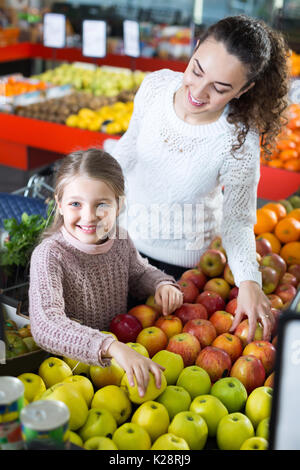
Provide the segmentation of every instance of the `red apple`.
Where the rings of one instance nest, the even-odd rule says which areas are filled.
[[[153,325],[157,317],[157,311],[153,308],[147,305],[138,305],[128,310],[128,314],[133,316],[137,318],[141,323],[143,328],[145,328]]]
[[[196,303],[198,303],[202,305],[206,308],[208,316],[208,319],[215,311],[220,310],[224,310],[225,308],[225,302],[223,298],[218,294],[214,292],[206,291],[204,291],[198,295],[196,299]]]
[[[183,302],[187,303],[191,303],[195,302],[195,300],[198,294],[199,294],[199,290],[193,282],[189,280],[182,280],[182,279],[178,281],[181,291],[183,294]]]
[[[286,271],[287,269],[287,265],[285,261],[281,256],[276,253],[271,253],[262,257],[261,263],[261,266],[271,267],[272,268],[279,272],[279,277],[281,278]]]
[[[216,337],[212,344],[212,346],[219,348],[227,352],[229,355],[231,359],[232,365],[236,360],[237,358],[241,356],[243,352],[243,348],[241,340],[235,335],[233,335],[229,333],[224,333]]]
[[[279,284],[290,284],[294,286],[296,289],[298,283],[297,278],[292,274],[288,272],[286,272],[282,277]]]
[[[194,268],[186,271],[182,274],[181,279],[182,280],[189,280],[193,282],[199,290],[202,290],[204,286],[207,281],[207,276],[198,268]]]
[[[234,318],[232,314],[223,310],[219,310],[219,311],[214,312],[211,316],[209,320],[214,326],[216,330],[217,335],[219,335],[223,333],[229,332],[230,329],[232,325],[233,321]]]
[[[258,237],[256,240],[256,252],[260,254],[261,258],[262,257],[268,254],[272,253],[272,247],[270,241],[262,237]]]
[[[248,344],[247,344],[243,351],[243,355],[252,355],[258,358],[261,362],[264,367],[266,375],[267,376],[273,371],[275,364],[276,349],[272,343],[267,341],[254,341]]]
[[[199,266],[204,273],[206,275],[210,277],[214,277],[222,275],[227,261],[225,255],[221,251],[213,249],[207,249],[202,255],[199,262]]]
[[[228,302],[225,307],[225,311],[232,314],[234,316],[236,314],[237,304],[237,298],[234,298]]]
[[[109,327],[109,331],[113,333],[117,336],[118,340],[125,343],[130,342],[135,342],[138,334],[143,329],[141,322],[135,317],[131,315],[127,314],[117,314],[112,320]]]
[[[166,350],[167,350],[181,355],[184,363],[184,367],[190,366],[194,364],[197,357],[201,349],[200,343],[196,337],[189,333],[183,332],[170,338]]]
[[[207,309],[202,304],[194,303],[183,303],[181,307],[176,310],[175,309],[174,315],[178,317],[182,322],[183,325],[188,321],[195,318],[199,318],[206,319],[208,318]]]
[[[213,240],[211,242],[209,246],[210,249],[213,249],[221,251],[226,257],[226,252],[222,244],[222,241],[221,236],[215,236]]]
[[[168,315],[166,316],[161,316],[156,320],[155,325],[163,330],[167,336],[169,338],[173,336],[182,332],[183,325],[181,319],[178,317],[174,315]]]
[[[227,263],[224,269],[223,276],[227,283],[232,286],[235,286],[234,276],[233,275],[228,263]]]
[[[225,300],[228,298],[230,290],[230,286],[226,280],[222,278],[214,277],[216,278],[211,278],[204,286],[204,290],[214,292],[218,294]]]
[[[273,337],[277,334],[278,324],[280,316],[282,313],[280,309],[272,308],[271,307],[271,312],[273,316],[274,320],[274,324],[271,332],[271,336]]]
[[[286,304],[292,301],[295,296],[297,292],[296,288],[292,285],[290,284],[284,284],[280,285],[276,288],[275,293],[277,295],[281,298],[284,304]]]
[[[236,286],[234,286],[230,291],[228,298],[229,301],[235,298],[237,298],[239,292],[239,288]]]
[[[194,335],[199,341],[202,349],[207,346],[210,345],[217,335],[216,330],[213,324],[209,320],[199,319],[192,319],[187,322],[183,327],[183,331]]]
[[[153,326],[142,329],[138,335],[135,342],[142,344],[146,348],[148,352],[150,357],[154,356],[157,352],[165,348],[168,342],[168,338],[164,331],[158,327]]]
[[[270,302],[272,308],[278,309],[282,309],[283,307],[283,302],[281,298],[278,295],[274,294],[268,294],[267,297],[269,298]]]
[[[239,337],[242,342],[244,348],[246,346],[247,342],[248,335],[249,329],[249,324],[248,319],[245,319],[239,324],[234,332],[235,335]],[[263,328],[259,322],[257,322],[256,330],[255,331],[254,340],[262,340],[263,338]]]
[[[278,285],[280,277],[279,272],[275,269],[269,266],[261,266],[260,269],[262,276],[262,288],[265,294],[269,294],[275,291],[275,290]]]
[[[212,384],[213,383],[220,379],[228,376],[231,368],[231,360],[229,354],[223,350],[212,346],[208,346],[201,350],[196,359],[195,364],[200,367],[207,371],[211,379]]]
[[[261,362],[257,357],[250,355],[242,355],[236,360],[231,369],[230,374],[231,377],[235,377],[241,381],[245,387],[247,391],[248,395],[256,388],[261,386],[264,384],[266,373],[265,375],[265,370]]]
[[[267,378],[264,383],[264,386],[274,388],[274,380],[275,372],[273,371]]]
[[[288,267],[288,272],[294,275],[299,283],[300,281],[300,264],[293,264]]]

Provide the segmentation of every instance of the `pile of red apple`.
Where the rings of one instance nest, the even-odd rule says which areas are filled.
[[[236,310],[238,290],[235,284],[220,237],[217,237],[203,255],[195,268],[186,270],[178,281],[183,294],[183,305],[171,315],[163,316],[159,307],[155,304],[153,296],[148,297],[146,304],[134,306],[128,313],[117,315],[110,324],[110,330],[121,342],[136,342],[142,344],[148,351],[149,357],[153,357],[158,351],[165,349],[181,355],[183,359],[185,367],[195,364],[207,371],[213,384],[219,379],[228,376],[237,377],[244,385],[249,394],[254,388],[264,385],[273,387],[278,320],[283,309],[287,307],[296,294],[300,279],[300,265],[287,266],[284,260],[278,255],[269,251],[268,245],[257,239],[257,257],[262,275],[263,289],[271,302],[271,309],[275,322],[270,341],[263,341],[263,329],[261,324],[257,322],[254,340],[247,345],[247,340],[249,325],[246,316],[234,331],[230,332]]]

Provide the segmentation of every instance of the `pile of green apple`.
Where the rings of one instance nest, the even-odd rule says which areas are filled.
[[[41,74],[32,77],[58,86],[65,85],[72,85],[75,90],[82,91],[93,94],[97,96],[115,96],[124,90],[130,90],[137,89],[140,85],[147,73],[139,70],[133,71],[126,69],[123,70],[119,69],[115,70],[108,67],[96,67],[92,69],[81,67],[75,64],[67,64],[65,63],[55,68],[47,71]]]
[[[4,320],[4,325],[6,348],[6,359],[9,359],[20,356],[27,353],[38,350],[40,349],[33,339],[31,332],[29,323],[19,328],[16,323],[16,322],[8,318]]]

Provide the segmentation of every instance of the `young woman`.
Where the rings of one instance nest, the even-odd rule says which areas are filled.
[[[197,264],[202,254],[216,235],[220,235],[236,284],[239,288],[238,305],[232,329],[236,328],[244,313],[249,317],[249,341],[253,339],[257,320],[263,324],[264,338],[269,340],[273,322],[269,301],[261,289],[262,283],[256,256],[256,248],[253,227],[256,220],[257,187],[260,173],[260,144],[267,150],[282,127],[282,114],[287,105],[289,75],[286,61],[288,50],[282,35],[268,27],[264,22],[244,16],[227,17],[210,27],[200,37],[184,74],[165,69],[148,74],[135,96],[134,109],[129,128],[119,141],[106,141],[105,146],[121,164],[129,187],[127,197],[128,205],[127,228],[138,250],[153,263],[178,278],[183,271]]]
[[[78,151],[64,159],[59,169],[55,188],[56,210],[52,226],[44,232],[42,241],[34,250],[31,258],[29,298],[29,309],[31,329],[35,342],[48,352],[76,359],[84,363],[104,366],[109,365],[113,356],[127,374],[129,382],[133,386],[135,376],[140,395],[144,394],[149,378],[149,372],[153,373],[158,389],[161,383],[161,372],[164,368],[141,355],[125,344],[115,340],[113,336],[100,331],[108,329],[111,320],[117,313],[127,313],[127,299],[129,291],[141,300],[154,293],[157,304],[162,306],[163,313],[167,314],[172,312],[182,304],[182,293],[172,277],[149,265],[148,261],[139,255],[127,233],[117,225],[117,217],[121,208],[120,202],[124,195],[124,180],[120,165],[108,154],[101,150],[92,149],[85,151]]]

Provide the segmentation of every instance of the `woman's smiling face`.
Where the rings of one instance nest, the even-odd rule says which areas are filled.
[[[181,111],[185,116],[189,116],[196,119],[199,118],[199,122],[204,121],[217,119],[222,112],[227,103],[234,98],[238,98],[250,88],[240,91],[247,84],[247,72],[246,68],[237,57],[228,53],[223,43],[217,41],[213,38],[209,37],[202,43],[199,46],[192,56],[184,73],[182,87],[178,90],[177,105]]]

